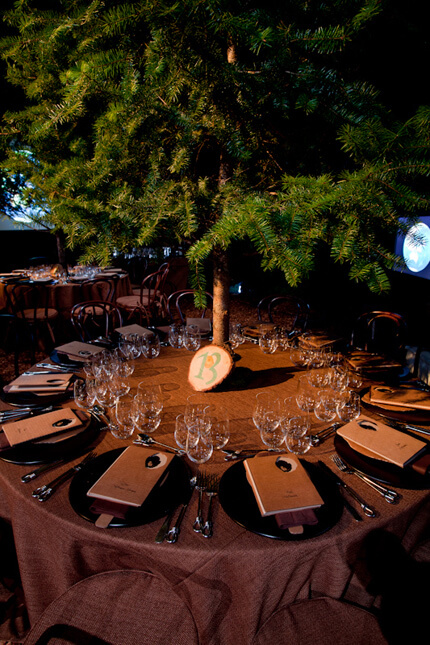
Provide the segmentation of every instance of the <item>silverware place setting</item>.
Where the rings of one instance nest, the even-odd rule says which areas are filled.
[[[69,479],[97,456],[95,452],[93,451],[87,454],[83,460],[74,466],[70,468],[50,482],[34,490],[32,496],[41,502],[43,502],[50,498],[53,494],[63,483]]]
[[[333,462],[341,472],[348,474],[352,474],[356,476],[377,492],[390,504],[395,504],[399,502],[401,498],[400,494],[393,490],[388,488],[377,482],[360,471],[350,466],[338,455],[333,455],[331,458]]]

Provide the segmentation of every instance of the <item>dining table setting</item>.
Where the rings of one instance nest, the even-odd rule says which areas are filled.
[[[205,332],[176,325],[146,329],[135,325],[117,331],[109,347],[72,341],[61,346],[4,387],[0,395],[0,515],[12,525],[30,624],[34,624],[51,602],[81,580],[106,571],[141,570],[158,577],[183,602],[196,627],[198,642],[250,644],[278,608],[308,598],[327,596],[373,609],[379,603],[370,585],[362,543],[374,529],[384,529],[396,535],[410,553],[426,535],[430,505],[430,392],[417,379],[399,378],[398,366],[374,355],[362,358],[358,366],[327,337],[307,334],[293,338],[273,325],[251,328],[235,324],[229,344],[219,348]]]

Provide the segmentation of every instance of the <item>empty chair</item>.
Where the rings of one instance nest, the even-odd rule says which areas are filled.
[[[372,311],[361,314],[357,319],[353,327],[351,335],[351,348],[372,352],[394,357],[400,357],[403,353],[405,345],[407,326],[403,317],[399,314],[387,311]]]
[[[195,297],[196,291],[192,289],[185,289],[174,292],[168,297],[167,304],[167,310],[172,323],[178,320],[182,324],[186,324],[186,318],[193,314],[191,317],[205,317],[208,306],[212,307],[213,297],[209,292],[205,292],[207,303],[203,308],[197,308],[195,302]]]
[[[55,645],[60,644],[95,645],[193,645],[199,642],[195,621],[186,604],[167,582],[149,572],[133,570],[120,570],[100,573],[77,582],[62,595],[51,603],[29,633],[24,641],[25,645]]]
[[[100,301],[89,301],[76,304],[72,309],[70,319],[73,327],[77,335],[82,342],[89,342],[101,338],[105,339],[110,337],[115,329],[122,326],[123,321],[120,309],[114,304],[110,302]]]
[[[159,270],[147,276],[142,282],[138,292],[129,296],[123,296],[116,299],[116,303],[127,315],[128,320],[135,318],[140,322],[144,321],[149,325],[165,315],[166,309],[166,297],[164,291],[164,286],[169,270],[169,266],[166,262]]]
[[[42,341],[42,335],[45,331],[44,345],[55,346],[55,338],[53,329],[53,325],[59,315],[58,310],[50,306],[49,299],[49,290],[45,285],[32,283],[25,284],[21,283],[10,285],[6,285],[7,312],[14,315],[18,324],[18,330],[20,339],[24,340],[23,336],[28,336],[30,343],[31,359],[34,363],[36,346],[39,339]]]
[[[275,295],[264,296],[257,305],[258,318],[260,322],[267,322],[286,327],[290,333],[295,331],[300,332],[304,331],[307,326],[309,315],[309,305],[302,300],[294,296],[288,295]]]
[[[93,300],[101,300],[107,302],[114,302],[116,286],[115,279],[111,278],[96,278],[83,281],[81,285],[81,298],[82,302]]]

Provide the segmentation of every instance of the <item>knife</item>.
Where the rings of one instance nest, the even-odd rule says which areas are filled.
[[[357,501],[362,509],[366,516],[371,517],[376,517],[376,511],[370,506],[350,487],[335,473],[323,462],[320,460],[318,460],[318,464],[321,468],[338,486],[342,488]],[[344,506],[350,510],[346,503]],[[344,500],[344,502],[348,500]]]

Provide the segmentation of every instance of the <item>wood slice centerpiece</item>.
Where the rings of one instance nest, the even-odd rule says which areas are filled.
[[[198,349],[191,361],[189,369],[188,381],[195,390],[200,392],[212,390],[225,380],[231,372],[234,366],[233,354],[231,348],[227,345],[223,346],[215,345],[208,345]]]

